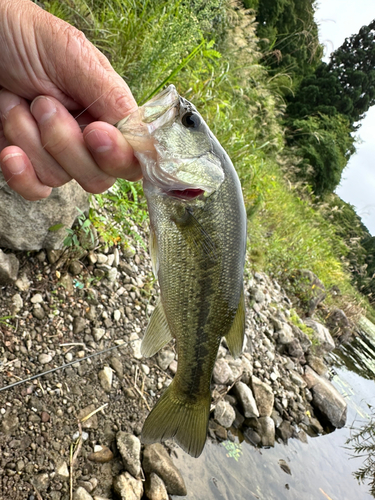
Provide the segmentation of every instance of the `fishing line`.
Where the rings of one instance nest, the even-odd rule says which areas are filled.
[[[37,374],[25,379],[21,380],[0,388],[0,392],[1,392],[27,382],[34,380],[43,376],[63,369],[76,363],[86,360],[104,353],[110,352],[111,351],[125,346],[131,342],[124,342],[124,343],[111,347],[99,352],[88,355],[83,358],[77,359],[65,364],[43,372]]]

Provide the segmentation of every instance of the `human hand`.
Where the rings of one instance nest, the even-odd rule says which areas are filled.
[[[81,32],[72,26],[44,11],[29,0],[0,0],[0,118],[0,165],[5,179],[9,186],[28,200],[35,200],[47,197],[53,187],[61,186],[74,177],[85,190],[94,193],[99,193],[109,188],[118,177],[134,180],[141,178],[141,171],[132,149],[117,129],[112,125],[138,107],[125,81],[113,69],[105,56],[92,45]]]

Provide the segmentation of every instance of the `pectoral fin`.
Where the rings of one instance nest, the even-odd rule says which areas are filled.
[[[233,357],[237,357],[241,354],[243,345],[244,338],[245,324],[245,310],[244,291],[242,287],[242,290],[236,314],[230,330],[226,336],[227,345]]]
[[[174,217],[173,220],[177,226],[181,229],[181,232],[193,251],[204,252],[212,262],[216,262],[217,258],[216,246],[212,239],[191,209],[186,209],[181,217]]]
[[[169,328],[161,300],[159,300],[156,307],[152,314],[141,345],[141,353],[146,357],[150,357],[157,353],[159,350],[172,340],[172,335]]]

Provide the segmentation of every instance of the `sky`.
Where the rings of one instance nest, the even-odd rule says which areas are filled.
[[[336,191],[341,198],[355,206],[356,211],[369,230],[371,234],[375,236],[375,105],[367,113],[356,135],[361,139],[361,143],[356,144],[357,153],[353,155],[343,173],[342,180]],[[362,26],[368,24],[375,19],[375,0],[321,0],[317,4],[315,18],[319,26],[319,39],[326,46],[325,60],[328,62],[330,52],[340,47],[345,38],[357,33]]]

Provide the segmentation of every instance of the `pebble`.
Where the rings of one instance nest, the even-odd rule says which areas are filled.
[[[45,354],[43,353],[38,356],[38,360],[40,364],[46,364],[51,362],[52,360],[53,359],[51,354]]]
[[[93,462],[98,463],[105,463],[110,462],[113,458],[114,457],[113,452],[107,447],[102,445],[101,450],[92,452],[88,454],[88,459]]]
[[[115,478],[113,484],[115,493],[116,493],[120,496],[121,500],[141,500],[143,493],[143,482],[133,477],[127,472],[125,472]]]
[[[93,500],[93,498],[86,490],[86,489],[80,486],[79,486],[74,493],[74,495],[73,500]]]
[[[93,328],[92,330],[92,334],[96,342],[99,342],[104,336],[106,332],[107,331],[103,328]]]
[[[165,351],[160,351],[158,354],[158,359],[157,361],[160,368],[165,371],[173,360],[175,359],[175,355],[173,351],[167,350],[163,350]]]
[[[139,439],[132,434],[121,431],[119,431],[116,436],[116,440],[117,446],[121,455],[124,467],[133,477],[138,478],[141,476],[141,443]]]
[[[109,366],[105,366],[99,373],[98,376],[102,387],[106,392],[110,392],[112,387],[113,375],[113,371]]]
[[[236,417],[235,411],[232,406],[228,402],[224,400],[220,400],[217,404],[214,411],[214,417],[218,424],[226,428],[230,428],[234,421]]]
[[[42,306],[38,303],[34,305],[32,313],[35,318],[40,320],[44,319],[44,318],[46,314]]]

